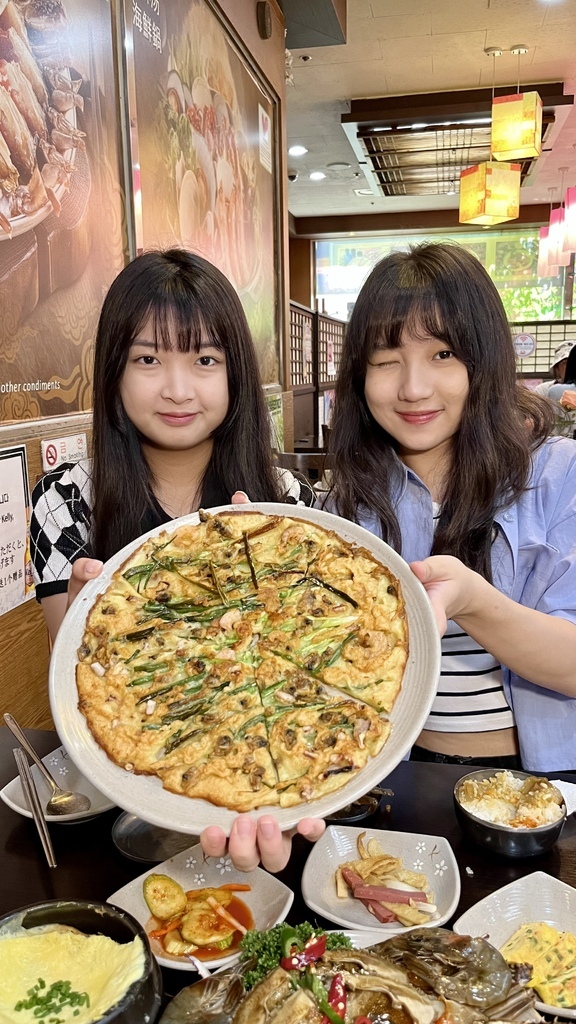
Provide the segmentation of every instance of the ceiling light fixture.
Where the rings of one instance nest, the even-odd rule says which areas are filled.
[[[313,58],[310,54],[303,54],[299,56],[299,60],[304,63],[306,63],[311,62]]]
[[[305,155],[308,151],[306,147],[299,144],[290,146],[288,150],[289,155],[297,157]]]
[[[487,56],[496,57],[502,56],[503,52],[503,48],[498,46],[492,46],[484,49],[484,51]]]
[[[369,188],[362,188],[358,189],[353,189],[354,193],[359,196],[373,196],[374,194],[373,190]]]
[[[326,174],[321,171],[315,171],[309,174],[309,178],[314,181],[318,181],[322,180],[326,178]]]
[[[336,161],[328,164],[327,165],[328,168],[334,170],[345,170],[351,168],[351,164],[347,162],[341,161]]]

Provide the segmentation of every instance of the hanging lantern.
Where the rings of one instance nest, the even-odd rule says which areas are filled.
[[[542,147],[542,102],[538,92],[528,92],[493,98],[492,109],[491,149],[492,158],[499,161],[520,160],[540,156]]]
[[[576,187],[569,187],[566,191],[565,197],[564,214],[564,229],[563,252],[576,253]]]
[[[520,175],[521,169],[519,164],[499,163],[489,161],[466,169],[460,175],[460,206],[459,219],[460,223],[472,223],[486,225],[493,225],[516,218],[519,214],[520,198]]]
[[[537,273],[539,278],[552,276],[548,261],[549,251],[548,243],[549,227],[540,227],[539,234],[538,262]]]
[[[568,266],[570,259],[570,253],[563,250],[564,238],[564,207],[558,207],[551,211],[550,217],[548,241],[549,247],[549,262],[551,266]]]

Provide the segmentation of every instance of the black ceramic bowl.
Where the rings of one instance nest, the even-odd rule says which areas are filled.
[[[454,806],[457,819],[464,832],[478,844],[488,848],[493,852],[507,857],[516,858],[531,857],[544,853],[550,849],[560,837],[566,818],[566,807],[562,802],[562,816],[552,823],[533,828],[515,828],[486,821],[471,813],[462,806],[459,799],[460,788],[466,780],[484,780],[497,773],[499,769],[487,768],[466,774],[454,786]],[[529,773],[514,770],[510,773],[518,778],[525,779],[529,777]]]
[[[153,1024],[160,1008],[162,988],[161,974],[157,962],[151,952],[148,937],[144,929],[130,914],[107,903],[81,900],[52,900],[22,908],[0,917],[0,935],[9,924],[29,928],[58,924],[70,926],[86,934],[102,934],[121,944],[130,942],[137,936],[141,937],[145,952],[144,970],[141,978],[133,983],[119,1002],[98,1019],[98,1024]]]

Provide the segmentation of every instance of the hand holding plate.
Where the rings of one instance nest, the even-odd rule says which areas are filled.
[[[300,821],[296,829],[282,833],[278,821],[270,815],[263,815],[256,820],[247,814],[237,816],[234,820],[228,842],[223,830],[215,826],[211,826],[204,830],[200,837],[203,849],[207,856],[222,856],[227,852],[236,868],[248,872],[252,871],[261,863],[268,871],[275,872],[281,871],[286,865],[290,857],[292,838],[297,832],[314,843],[325,831],[325,823],[322,819],[305,818]]]

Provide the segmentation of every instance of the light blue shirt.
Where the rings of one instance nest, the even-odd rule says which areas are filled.
[[[529,487],[516,502],[496,515],[497,533],[492,546],[492,569],[494,585],[503,593],[524,606],[566,619],[576,624],[576,442],[565,438],[551,438],[534,453]],[[523,767],[532,771],[576,770],[576,700],[529,682],[502,666],[505,692],[517,724]],[[431,494],[421,480],[398,460],[392,497],[402,536],[402,556],[408,563],[430,556],[433,542],[433,515]],[[367,511],[358,515],[358,523],[380,537],[380,524],[375,516]],[[576,656],[573,670],[576,678]]]

